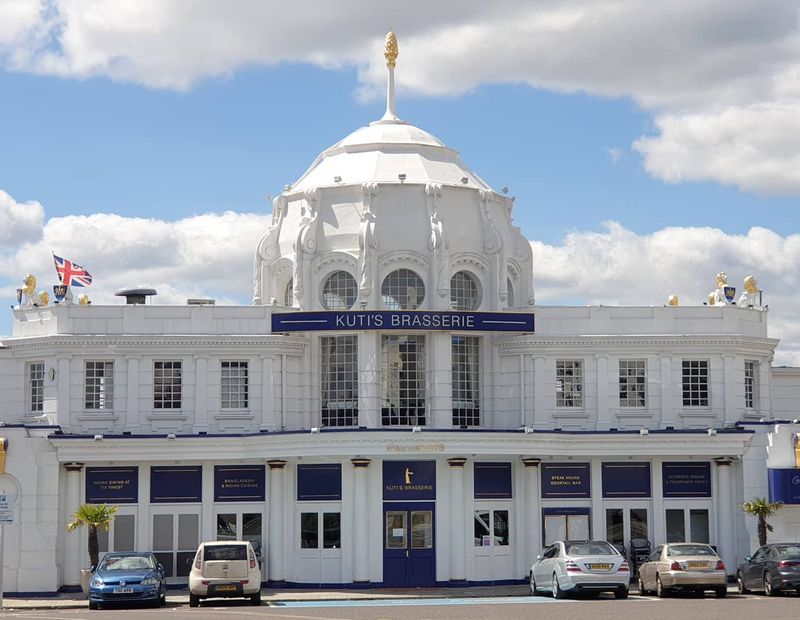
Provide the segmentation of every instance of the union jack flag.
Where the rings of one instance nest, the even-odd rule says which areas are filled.
[[[60,282],[65,285],[82,287],[91,285],[92,281],[92,276],[85,268],[68,260],[53,254],[56,269]]]

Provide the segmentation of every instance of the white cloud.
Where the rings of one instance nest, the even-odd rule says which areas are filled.
[[[44,210],[41,204],[35,201],[24,203],[16,202],[6,191],[0,190],[0,248],[14,249],[27,243],[35,241],[40,238],[44,221]]]

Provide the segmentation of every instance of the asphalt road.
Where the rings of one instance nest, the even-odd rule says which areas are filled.
[[[633,596],[621,602],[602,595],[599,599],[569,599],[559,602],[547,597],[509,597],[461,599],[402,599],[359,601],[301,601],[252,607],[244,601],[206,601],[198,609],[183,605],[170,605],[162,609],[123,608],[94,611],[83,609],[5,611],[1,616],[35,620],[219,620],[221,616],[235,620],[279,619],[302,620],[336,619],[345,620],[430,620],[449,619],[466,620],[552,618],[568,620],[639,619],[645,620],[702,618],[712,620],[745,618],[749,620],[796,618],[800,615],[800,596],[792,594],[771,598],[755,595],[741,596],[731,594],[725,599],[684,596],[666,599]]]

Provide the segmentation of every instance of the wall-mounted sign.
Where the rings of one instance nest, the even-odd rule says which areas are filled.
[[[85,475],[85,495],[87,503],[105,503],[114,504],[138,502],[138,467],[134,466],[124,467],[87,467]]]
[[[779,501],[785,504],[800,504],[800,468],[793,468],[789,469],[768,469],[769,497],[770,501]]]
[[[589,463],[544,463],[540,465],[541,473],[541,498],[589,498],[591,494],[591,472]]]
[[[334,464],[311,464],[297,465],[297,501],[340,501],[342,496],[341,469],[341,464]]]
[[[474,499],[508,499],[512,498],[512,480],[511,463],[494,463],[476,462],[474,465]]]
[[[602,464],[602,494],[604,498],[646,498],[651,496],[651,473],[650,462],[611,462]]]
[[[232,502],[265,501],[265,465],[238,465],[232,466],[220,465],[214,467],[214,502]]]
[[[16,521],[16,508],[18,497],[18,488],[16,482],[9,476],[4,474],[0,476],[0,525],[13,525]]]
[[[711,497],[711,475],[709,462],[663,462],[662,467],[663,498],[670,498]]]
[[[175,503],[202,502],[202,466],[152,466],[150,472],[150,482],[151,486],[150,497],[151,503]]]
[[[434,500],[436,496],[436,466],[435,461],[383,461],[383,500]]]
[[[272,313],[272,332],[325,331],[411,330],[448,331],[479,331],[534,332],[534,315],[530,313],[498,312],[419,311],[401,311],[383,310],[381,311],[332,311],[277,313]]]

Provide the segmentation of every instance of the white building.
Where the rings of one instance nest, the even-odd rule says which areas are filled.
[[[776,470],[773,493],[787,499],[797,468],[792,441],[800,427],[773,422],[797,417],[800,370],[771,367],[777,340],[768,337],[767,311],[728,304],[650,307],[558,307],[534,305],[531,244],[512,223],[513,199],[492,189],[435,136],[396,117],[391,46],[387,113],[324,151],[298,180],[274,201],[271,225],[255,252],[253,306],[230,307],[210,304],[22,305],[14,309],[14,336],[0,343],[0,417],[7,442],[6,477],[20,494],[15,525],[6,526],[3,584],[7,592],[50,592],[79,584],[79,570],[87,566],[86,533],[66,534],[65,525],[77,506],[85,502],[115,503],[120,509],[102,549],[156,551],[175,584],[184,583],[198,542],[227,537],[252,539],[260,549],[264,578],[273,583],[321,585],[423,585],[520,581],[544,544],[561,537],[602,538],[630,548],[630,539],[705,541],[717,546],[730,572],[754,548],[755,527],[737,509],[742,500],[769,495],[767,465]],[[800,538],[800,507],[786,506],[775,521],[777,538]]]

